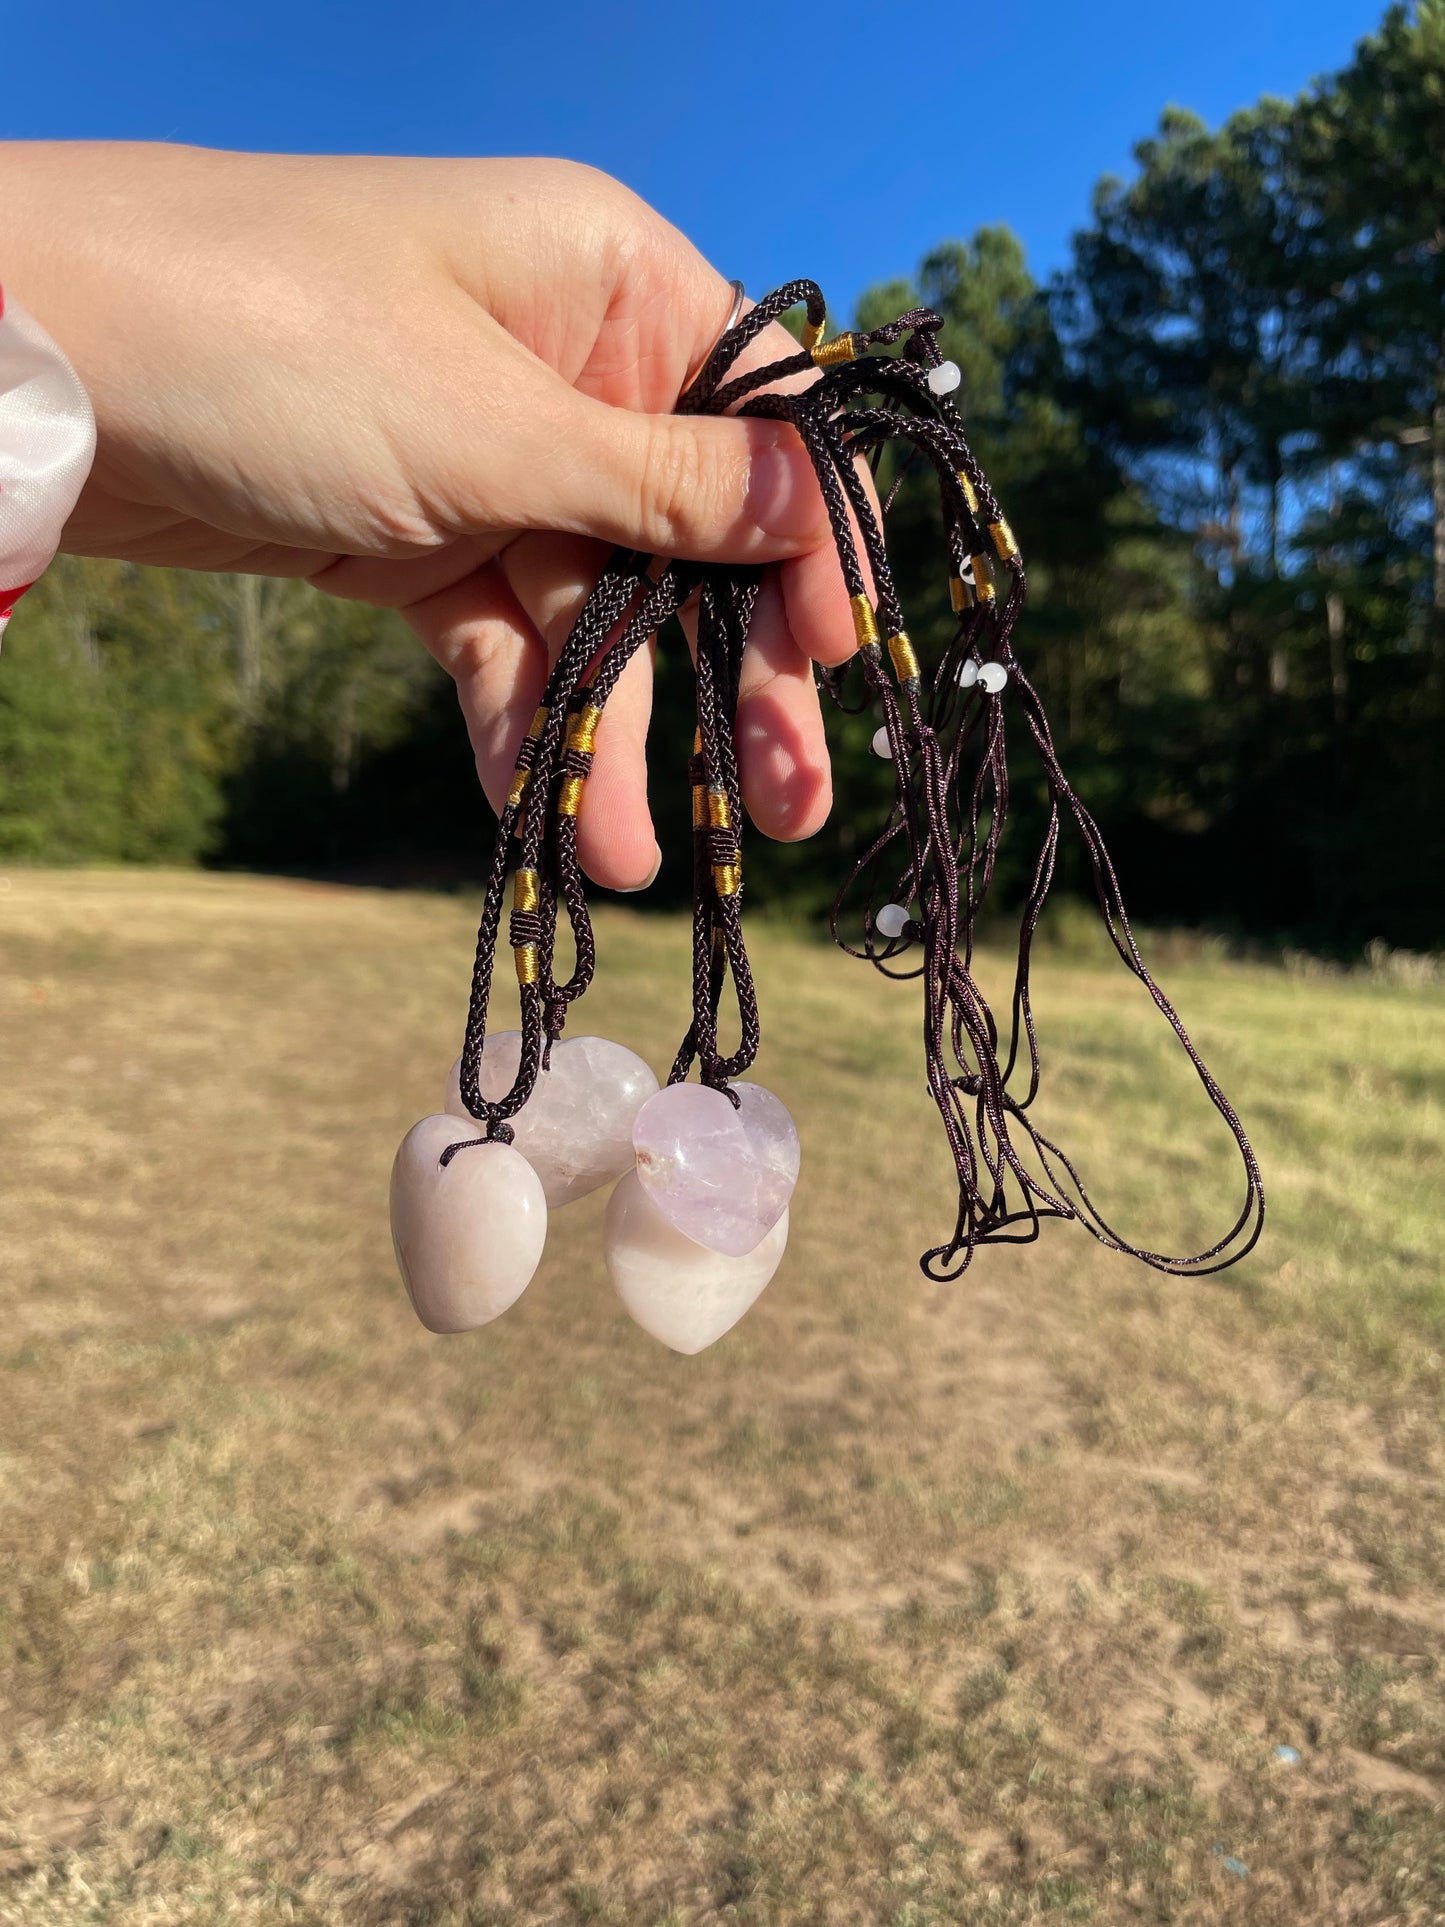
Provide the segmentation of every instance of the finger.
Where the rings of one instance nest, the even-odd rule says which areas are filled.
[[[627,892],[642,889],[654,880],[662,858],[652,824],[647,795],[646,740],[652,705],[654,643],[650,640],[629,661],[607,701],[597,732],[595,757],[583,792],[578,821],[578,854],[584,871],[602,886]]]
[[[831,805],[831,774],[823,722],[812,666],[790,631],[778,572],[770,570],[764,577],[742,662],[735,736],[743,798],[752,821],[766,836],[792,842],[814,834],[826,819]]]
[[[545,644],[499,569],[489,564],[445,589],[408,604],[400,612],[456,684],[483,789],[494,809],[499,811],[510,786],[518,748],[543,693],[549,668]]]
[[[849,594],[832,531],[827,543],[783,563],[781,571],[783,595],[789,629],[801,651],[819,663],[835,667],[849,660],[858,648]],[[876,604],[876,587],[869,559],[861,538],[857,517],[850,502],[848,508],[849,529],[869,599]],[[859,472],[876,519],[880,516],[879,503],[871,474],[863,464]]]
[[[567,390],[564,427],[571,458],[554,466],[546,511],[532,505],[529,525],[572,529],[654,554],[736,563],[763,562],[801,553],[827,539],[827,516],[812,465],[797,433],[786,424],[769,421],[631,413]]]
[[[646,737],[651,710],[652,663],[649,644],[632,659],[606,704],[578,820],[578,855],[586,874],[605,887],[628,891],[645,887],[658,872],[660,854],[648,806],[645,757]],[[504,554],[501,564],[514,594],[546,644],[550,662],[556,660],[606,560],[608,546],[583,537],[529,535],[519,538]]]
[[[801,652],[789,631],[777,571],[769,571],[763,580],[742,660],[734,737],[744,802],[755,827],[776,840],[795,841],[813,834],[826,818],[831,804],[831,775],[822,716],[810,661]],[[698,609],[691,601],[678,613],[696,661]]]

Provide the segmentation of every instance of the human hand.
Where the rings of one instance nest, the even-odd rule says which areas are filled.
[[[737,739],[745,802],[759,829],[782,838],[811,834],[830,806],[828,766],[810,659],[837,663],[854,649],[852,622],[811,466],[793,432],[777,424],[671,416],[676,397],[712,344],[729,308],[728,286],[679,233],[620,185],[589,169],[555,161],[276,157],[153,145],[0,145],[0,263],[17,296],[65,348],[90,392],[99,426],[96,465],[65,534],[68,550],[173,566],[304,576],[328,591],[400,610],[456,682],[485,790],[498,805],[551,663],[612,544],[696,559],[770,562],[744,664]],[[597,882],[627,889],[648,882],[659,860],[646,798],[645,746],[652,664],[640,651],[609,702],[578,828],[581,860]],[[748,357],[772,360],[795,345],[774,328]]]

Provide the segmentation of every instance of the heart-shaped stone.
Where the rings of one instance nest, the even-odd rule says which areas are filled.
[[[705,1248],[683,1234],[654,1207],[637,1172],[622,1177],[608,1202],[603,1245],[610,1278],[629,1314],[644,1330],[677,1352],[692,1356],[713,1343],[741,1319],[773,1277],[787,1244],[788,1222],[786,1208],[761,1241],[745,1256],[730,1256]]]
[[[448,1146],[480,1135],[448,1113],[423,1118],[405,1137],[394,1160],[390,1196],[391,1225],[398,1266],[417,1316],[434,1333],[456,1333],[485,1325],[510,1307],[530,1282],[541,1256],[546,1237],[547,1207],[541,1182],[525,1158],[511,1146],[493,1142],[463,1149],[443,1169],[439,1159]]]
[[[740,1101],[736,1109],[722,1092],[688,1082],[669,1085],[647,1100],[637,1114],[632,1133],[639,1178],[652,1204],[683,1236],[720,1254],[740,1257],[756,1249],[785,1212],[797,1180],[801,1156],[797,1130],[785,1106],[770,1091],[747,1081],[731,1086]]]
[[[656,1077],[646,1063],[627,1048],[598,1036],[566,1038],[552,1047],[549,1069],[540,1072],[532,1096],[512,1120],[515,1147],[537,1171],[550,1208],[559,1208],[606,1183],[634,1165],[632,1127],[641,1105],[659,1089]],[[522,1035],[514,1030],[487,1036],[477,1078],[482,1096],[493,1101],[507,1095],[516,1080]],[[460,1097],[460,1059],[450,1074],[445,1110],[471,1122]]]

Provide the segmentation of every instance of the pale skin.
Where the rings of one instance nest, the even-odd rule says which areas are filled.
[[[812,664],[844,661],[855,647],[848,604],[815,478],[793,431],[776,424],[674,417],[668,413],[727,318],[729,286],[680,233],[621,185],[588,168],[551,160],[435,160],[257,156],[146,144],[0,144],[0,278],[70,355],[95,404],[99,444],[94,471],[64,535],[68,551],[174,566],[306,577],[324,590],[399,610],[456,683],[484,790],[498,805],[551,663],[611,545],[694,559],[770,563],[744,665],[737,736],[745,802],[759,829],[782,839],[812,834],[830,808],[829,772]],[[638,889],[655,874],[659,853],[647,801],[645,742],[653,669],[642,651],[609,701],[578,828],[583,865],[600,884]],[[770,360],[795,348],[778,328],[749,357]]]

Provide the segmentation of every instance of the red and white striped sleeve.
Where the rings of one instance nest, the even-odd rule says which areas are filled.
[[[95,447],[94,417],[85,389],[65,356],[43,329],[0,290],[0,635],[17,600],[49,564],[59,545],[61,533],[91,468]]]

